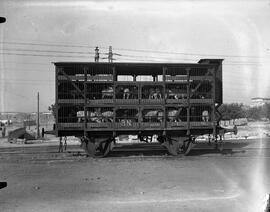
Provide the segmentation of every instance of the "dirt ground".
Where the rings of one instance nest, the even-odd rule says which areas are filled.
[[[197,154],[187,157],[174,157],[163,155],[146,156],[142,155],[136,156],[132,154],[123,156],[122,154],[105,158],[87,158],[76,145],[68,146],[68,151],[64,153],[57,153],[57,146],[40,146],[17,148],[7,147],[2,149],[0,153],[0,181],[6,181],[9,185],[0,191],[0,211],[23,211],[27,212],[34,211],[124,211],[209,211],[248,211],[253,212],[258,210],[264,195],[270,191],[269,177],[270,169],[268,165],[270,161],[269,140],[264,140],[263,145],[257,140],[257,146],[253,144],[252,148],[245,147],[245,151],[235,147],[230,154],[222,154],[204,150],[206,154]],[[260,145],[264,148],[258,149]]]
[[[211,211],[229,212],[244,211],[250,212],[263,211],[263,200],[266,194],[270,193],[270,139],[265,133],[269,128],[258,126],[259,131],[254,125],[242,127],[238,137],[228,135],[222,152],[215,151],[213,146],[208,146],[207,142],[200,141],[191,152],[191,155],[186,157],[182,156],[176,157],[168,156],[164,150],[154,154],[116,151],[106,158],[87,158],[78,145],[78,141],[73,138],[68,138],[68,150],[63,153],[58,153],[58,138],[49,136],[44,140],[36,140],[29,144],[21,142],[11,144],[5,139],[0,139],[0,182],[7,182],[8,186],[0,190],[0,212],[63,211],[67,212],[76,211],[124,211],[154,211],[161,212],[168,211],[206,212]],[[246,139],[239,136],[247,134],[251,136],[256,135],[255,139]],[[250,129],[256,129],[258,133],[254,134]]]

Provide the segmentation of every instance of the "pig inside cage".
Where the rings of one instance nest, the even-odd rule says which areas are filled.
[[[171,122],[169,123],[176,122],[186,122],[187,120],[187,108],[183,106],[179,106],[175,107],[167,107],[166,110],[166,118],[167,122]]]
[[[176,84],[167,84],[166,87],[166,99],[187,99],[187,84],[183,83],[179,84],[178,83]]]
[[[210,122],[211,120],[212,109],[210,105],[195,105],[190,107],[190,121],[199,122]]]
[[[211,99],[212,97],[212,83],[209,81],[205,81],[193,80],[191,84],[191,93],[190,98],[193,99]]]
[[[83,88],[84,88],[83,82],[76,82],[64,81],[60,81],[58,87],[58,98],[61,99],[80,99],[84,98],[82,96]],[[81,90],[82,92],[79,92],[78,89],[75,88],[75,86]]]
[[[164,122],[164,110],[159,108],[146,108],[148,109],[143,109],[142,112],[142,122]]]
[[[130,84],[120,84],[122,85],[117,85],[116,88],[115,95],[116,99],[138,99],[138,86]]]
[[[61,123],[72,123],[81,122],[81,119],[83,119],[83,115],[80,115],[80,111],[83,111],[83,106],[76,106],[72,105],[66,106],[67,105],[63,105],[59,107],[58,112],[58,122]]]
[[[112,83],[92,83],[87,85],[87,98],[91,99],[92,100],[109,99],[113,99],[114,94],[113,85]]]
[[[144,85],[142,88],[142,99],[156,100],[160,99],[164,99],[164,90],[162,85],[156,85],[152,84],[154,85]]]

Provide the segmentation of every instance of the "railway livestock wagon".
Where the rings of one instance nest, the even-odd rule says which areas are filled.
[[[222,103],[222,59],[202,59],[197,63],[93,63],[71,62],[60,62],[54,63],[56,72],[56,130],[57,136],[75,136],[81,139],[82,145],[88,154],[92,156],[97,155],[105,156],[117,145],[116,138],[121,135],[137,135],[140,141],[150,142],[154,134],[157,141],[173,155],[188,154],[196,137],[206,134],[212,134],[214,139],[221,129],[219,125],[220,115],[217,109]]]

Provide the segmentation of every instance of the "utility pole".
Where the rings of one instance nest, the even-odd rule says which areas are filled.
[[[39,123],[39,91],[37,94],[37,139],[40,138],[40,134]]]
[[[99,48],[97,46],[95,49],[95,62],[99,62]]]
[[[28,128],[30,131],[30,116],[32,115],[28,114]]]
[[[109,52],[104,54],[108,55],[108,57],[105,57],[101,59],[107,59],[108,58],[108,62],[111,63],[114,61],[112,60],[117,60],[113,58],[113,55],[122,56],[122,55],[117,53],[113,53],[112,48],[112,46],[109,46]]]
[[[113,57],[112,46],[109,46],[108,60],[109,63],[112,63],[113,61]]]

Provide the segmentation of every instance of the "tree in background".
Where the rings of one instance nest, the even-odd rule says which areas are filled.
[[[267,118],[270,119],[270,104],[266,104],[262,106],[258,107],[249,107],[245,106],[241,103],[233,103],[229,104],[224,104],[220,106],[218,110],[222,115],[222,120],[229,120],[242,118],[246,118],[254,120],[262,120]]]
[[[270,104],[265,104],[266,116],[266,118],[270,119]]]
[[[50,104],[52,105],[48,107],[48,110],[51,111],[53,115],[55,120],[56,120],[56,108],[55,104]]]
[[[270,104],[265,104],[265,105],[258,107],[252,107],[248,108],[247,113],[247,117],[250,119],[259,120],[267,118],[270,119]]]
[[[222,119],[225,120],[237,119],[242,118],[246,118],[247,116],[247,112],[245,106],[241,103],[232,103],[230,104],[224,104],[219,107],[219,109],[218,109],[222,116]]]

